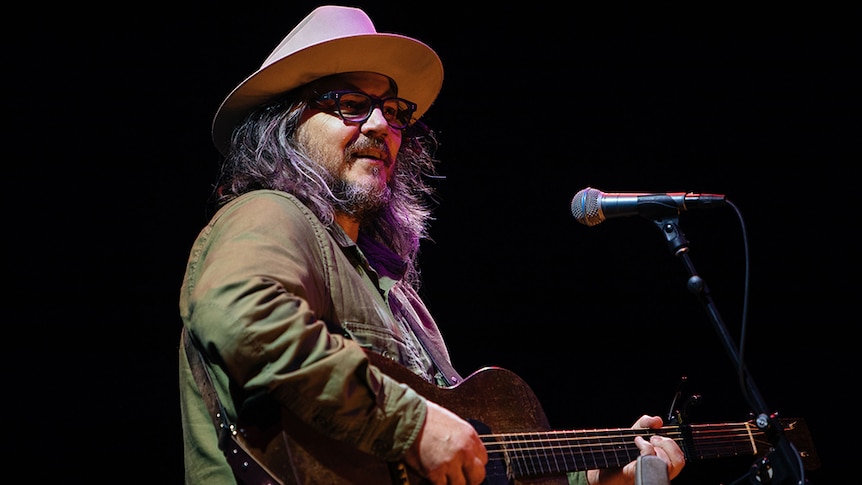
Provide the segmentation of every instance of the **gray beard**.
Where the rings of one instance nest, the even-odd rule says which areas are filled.
[[[380,190],[367,188],[367,187],[355,185],[340,179],[333,181],[331,189],[337,199],[335,206],[337,210],[354,218],[360,222],[365,222],[379,215],[388,205],[392,196],[392,191],[388,185],[384,188]]]

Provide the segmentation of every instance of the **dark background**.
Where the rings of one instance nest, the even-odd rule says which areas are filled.
[[[858,11],[828,5],[735,5],[724,2],[670,7],[612,5],[558,8],[551,2],[481,8],[459,4],[367,2],[363,5],[380,31],[401,33],[423,40],[438,51],[446,70],[443,91],[424,119],[441,133],[441,207],[422,255],[427,301],[449,342],[456,366],[464,373],[492,364],[513,370],[531,384],[554,428],[628,427],[641,413],[666,415],[680,380],[686,378],[684,393],[702,395],[690,422],[745,421],[753,409],[742,399],[734,368],[719,336],[697,299],[686,290],[686,269],[646,218],[613,219],[591,228],[578,223],[568,210],[574,193],[588,186],[609,192],[701,192],[726,194],[744,220],[730,207],[681,214],[680,225],[690,243],[690,260],[707,283],[732,340],[746,339],[745,360],[770,411],[806,419],[823,467],[807,477],[815,484],[840,483],[849,473],[857,410],[857,211],[850,204],[860,152]],[[289,30],[317,4],[306,2],[222,2],[204,7],[152,3],[92,9],[79,5],[37,7],[7,19],[19,32],[7,37],[7,177],[7,274],[6,421],[11,423],[12,464],[30,478],[101,483],[181,483],[181,435],[176,374],[179,289],[190,244],[207,219],[207,202],[219,160],[208,133],[213,113],[226,94],[256,68]],[[752,457],[691,462],[674,484],[729,484],[747,473]],[[745,328],[742,324],[744,296],[750,297]]]

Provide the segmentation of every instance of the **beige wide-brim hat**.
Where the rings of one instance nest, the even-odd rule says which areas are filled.
[[[398,86],[398,96],[415,102],[418,106],[413,118],[418,119],[427,111],[439,93],[443,78],[443,68],[439,57],[429,46],[415,39],[396,34],[378,33],[368,15],[361,9],[337,6],[322,6],[315,9],[292,30],[266,59],[258,70],[241,82],[223,101],[215,115],[212,127],[213,142],[222,154],[227,154],[231,132],[251,111],[281,94],[319,78],[334,74],[359,71],[375,72],[390,77]]]

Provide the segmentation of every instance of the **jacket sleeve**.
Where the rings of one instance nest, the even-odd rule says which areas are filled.
[[[244,397],[263,391],[301,420],[329,436],[386,460],[399,460],[414,441],[424,421],[426,409],[425,401],[412,389],[395,381],[369,364],[365,351],[355,343],[329,328],[322,316],[330,311],[326,265],[329,254],[322,250],[322,238],[330,237],[303,206],[270,191],[238,199],[220,211],[194,244],[184,282],[180,309],[185,323],[201,344],[214,366],[219,393],[223,401],[229,395],[235,400],[227,411],[236,415]]]

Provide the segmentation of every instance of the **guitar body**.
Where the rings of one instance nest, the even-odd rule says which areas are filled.
[[[412,485],[428,483],[403,464],[386,462],[322,435],[287,412],[282,412],[281,429],[262,429],[254,427],[242,427],[238,437],[243,447],[285,485],[328,484],[395,484]],[[442,388],[426,382],[405,368],[385,358],[369,353],[370,360],[385,373],[397,380],[409,385],[423,396],[445,407],[471,422],[482,433],[532,432],[549,430],[549,424],[540,403],[530,387],[516,374],[501,368],[485,368],[474,373],[457,386]],[[565,476],[541,477],[511,481],[502,467],[488,466],[485,483],[489,485],[519,484],[564,485],[568,483]]]

